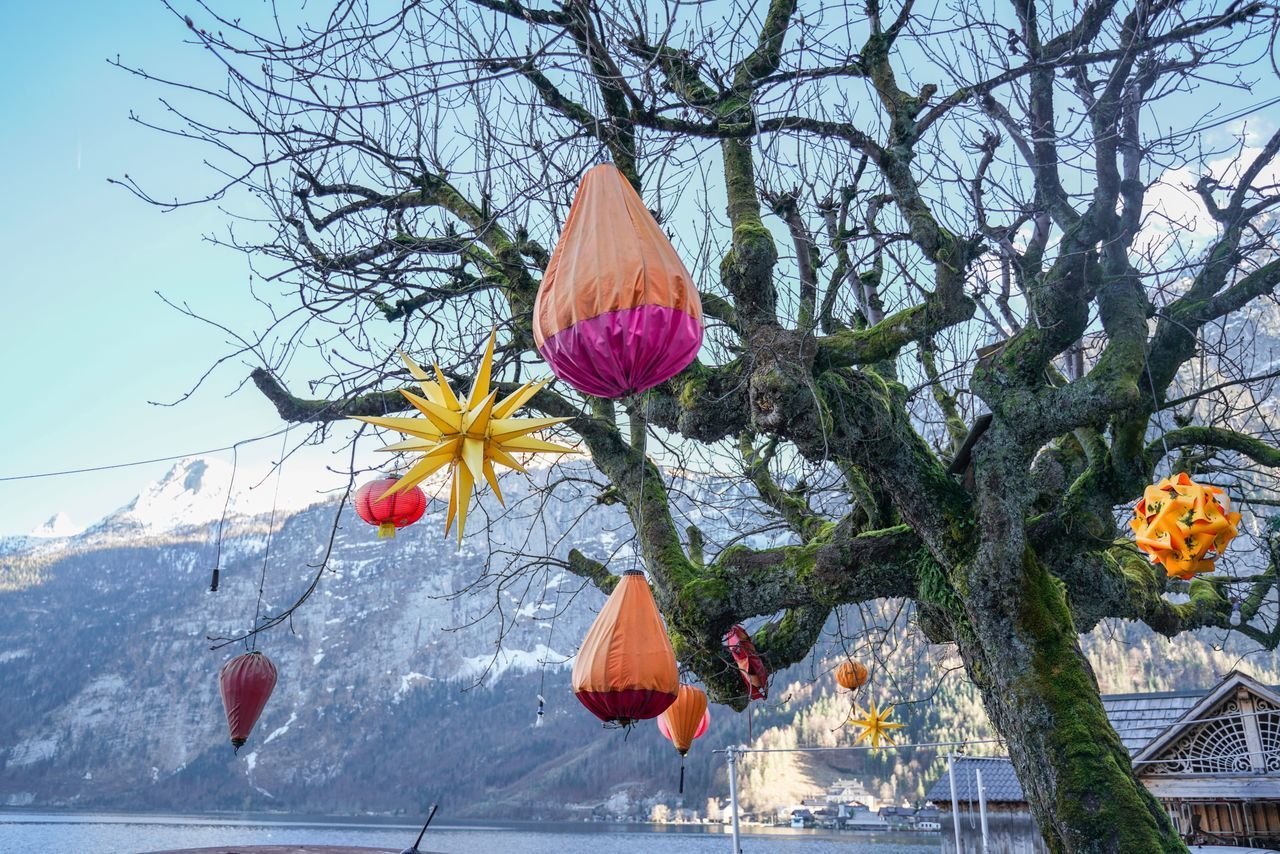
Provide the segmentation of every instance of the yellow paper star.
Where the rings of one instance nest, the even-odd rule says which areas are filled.
[[[425,455],[377,500],[411,488],[445,466],[451,468],[452,482],[446,527],[447,534],[457,516],[458,539],[461,543],[474,484],[482,477],[491,485],[500,503],[504,502],[497,480],[494,462],[526,473],[514,453],[575,453],[575,449],[534,438],[529,434],[568,420],[564,418],[520,418],[510,417],[549,381],[526,383],[502,401],[496,401],[497,391],[489,389],[496,332],[490,338],[468,398],[464,402],[456,396],[437,365],[433,365],[435,380],[401,351],[401,357],[423,391],[423,397],[404,390],[400,391],[425,418],[352,416],[357,420],[387,428],[413,437],[380,450],[391,452],[421,452]]]
[[[887,731],[902,728],[904,724],[896,722],[888,722],[888,718],[893,713],[894,706],[890,705],[882,710],[877,709],[876,703],[872,701],[869,705],[869,709],[865,712],[855,707],[855,714],[863,714],[862,718],[851,718],[850,723],[860,726],[862,730],[855,742],[855,745],[868,738],[872,747],[880,747],[882,740],[892,746],[897,744]]]

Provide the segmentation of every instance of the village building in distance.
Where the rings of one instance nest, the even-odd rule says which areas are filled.
[[[1187,843],[1262,847],[1280,850],[1280,692],[1234,670],[1209,690],[1113,695],[1102,697],[1107,715],[1130,754],[1140,781],[1158,798]],[[978,778],[980,772],[986,803],[988,837],[993,850],[1046,851],[1010,761],[1003,757],[956,757],[953,765],[959,814],[961,847],[966,851],[981,851]],[[943,852],[956,852],[950,777],[945,773],[926,794],[943,812]]]

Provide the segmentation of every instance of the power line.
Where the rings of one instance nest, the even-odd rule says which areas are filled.
[[[234,450],[240,447],[280,435],[287,431],[287,427],[264,435],[242,440],[226,446],[210,449],[168,456],[100,466],[0,477],[0,482],[7,482],[55,477],[74,474],[90,473],[138,466],[161,462],[173,461],[191,457]]]
[[[885,745],[874,747],[870,745],[797,747],[793,748],[754,748],[743,746],[738,746],[731,748],[736,754],[761,753],[802,753],[836,751],[859,751],[904,749],[913,748],[931,748],[1001,743],[1000,739],[979,739],[960,741],[944,741]],[[729,748],[713,750],[713,753],[725,753]]]

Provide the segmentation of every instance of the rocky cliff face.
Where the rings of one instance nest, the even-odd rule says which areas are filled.
[[[336,504],[324,503],[277,518],[263,575],[268,523],[260,513],[230,517],[223,540],[220,590],[208,591],[228,473],[201,459],[182,463],[125,507],[75,537],[9,538],[0,550],[0,803],[162,809],[278,809],[335,812],[415,810],[439,800],[453,813],[563,814],[613,800],[612,809],[647,812],[637,801],[673,795],[678,765],[675,753],[648,725],[632,733],[606,732],[573,698],[567,682],[571,656],[604,597],[555,567],[533,570],[512,581],[486,575],[486,567],[501,571],[514,554],[545,555],[578,512],[553,504],[533,516],[518,509],[535,498],[531,486],[514,477],[505,488],[516,511],[470,536],[461,548],[441,533],[442,507],[433,505],[424,521],[385,541],[351,513],[344,515],[319,589],[290,622],[261,637],[258,644],[278,665],[280,681],[248,745],[236,757],[227,740],[216,680],[218,667],[244,645],[211,651],[206,636],[232,636],[252,623],[260,577],[265,577],[263,613],[280,611],[308,586],[325,552]],[[601,507],[594,542],[574,544],[604,558],[620,545],[617,513]],[[708,751],[685,787],[688,802],[700,804],[712,778]],[[534,727],[539,691],[548,698],[544,726]],[[726,716],[718,728],[726,740],[732,731]]]
[[[381,540],[352,514],[341,519],[330,561],[316,593],[291,622],[261,637],[258,644],[278,664],[280,681],[248,744],[235,756],[227,740],[216,680],[219,665],[243,645],[211,651],[207,635],[231,636],[252,623],[260,577],[264,579],[264,614],[285,608],[309,584],[329,539],[335,504],[279,512],[269,541],[263,507],[237,497],[222,540],[220,591],[208,591],[228,472],[208,460],[185,461],[120,511],[72,537],[60,522],[35,537],[6,539],[0,551],[0,804],[168,810],[246,809],[336,813],[418,811],[436,801],[451,815],[565,816],[589,812],[647,814],[654,803],[676,804],[677,756],[648,723],[627,734],[603,730],[569,693],[569,660],[604,597],[540,557],[568,552],[562,535],[580,520],[571,544],[623,568],[633,565],[620,513],[591,500],[544,503],[535,487],[547,485],[550,470],[503,482],[512,511],[500,517],[487,498],[482,510],[494,519],[487,533],[477,523],[461,549],[442,535],[441,506],[393,540]],[[770,702],[757,710],[752,735],[767,746],[848,744],[852,737],[840,727],[852,700],[834,691],[826,668],[842,654],[842,636],[875,649],[879,698],[897,701],[911,741],[988,735],[977,700],[958,678],[943,679],[953,665],[944,652],[908,642],[907,617],[890,604],[884,610],[847,613],[813,661],[774,678]],[[877,798],[914,798],[934,771],[935,753],[879,753],[763,756],[745,772],[748,801],[763,809],[844,776],[861,776]],[[1165,643],[1137,630],[1109,628],[1091,643],[1105,690],[1204,687],[1239,659],[1212,646],[1214,638]],[[712,730],[691,752],[684,803],[698,809],[726,789],[722,762],[710,750],[747,739],[747,719],[714,706]],[[747,523],[723,499],[727,484],[703,483],[697,489],[722,496],[700,520],[711,540],[724,542]],[[1277,680],[1274,658],[1245,663],[1262,679]],[[548,699],[545,725],[534,727],[538,693]]]

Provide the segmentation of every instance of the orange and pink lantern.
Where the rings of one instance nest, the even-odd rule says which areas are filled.
[[[585,174],[538,292],[534,307],[533,330],[537,348],[555,375],[583,393],[604,398],[620,398],[652,388],[681,372],[696,358],[703,338],[702,311],[698,291],[671,243],[627,179],[613,164],[600,164]]]

